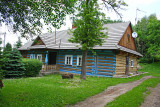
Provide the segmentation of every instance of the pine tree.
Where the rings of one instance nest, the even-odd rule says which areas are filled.
[[[3,53],[4,56],[12,51],[12,45],[9,43],[8,42],[4,48]]]
[[[11,52],[6,54],[5,57],[5,66],[2,68],[6,71],[4,71],[5,77],[9,78],[16,77],[20,77],[24,76],[24,70],[25,72],[24,64],[22,62],[21,57],[22,57],[19,51],[15,48],[11,51]]]
[[[18,37],[18,41],[16,42],[15,46],[17,49],[21,47],[22,46],[22,42],[20,38],[21,37]]]
[[[3,76],[3,72],[2,68],[3,64],[3,58],[1,48],[0,46],[0,80],[2,80]],[[2,42],[3,41],[0,41],[0,45]]]

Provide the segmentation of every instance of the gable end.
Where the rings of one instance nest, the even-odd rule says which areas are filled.
[[[130,23],[126,30],[124,34],[120,40],[118,44],[119,45],[132,50],[136,51],[136,47],[134,38],[132,36],[132,28]]]

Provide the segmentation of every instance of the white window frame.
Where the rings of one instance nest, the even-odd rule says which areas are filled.
[[[77,66],[82,66],[82,59],[82,55],[77,55]],[[81,63],[80,61],[81,64],[79,64],[79,58],[81,58]]]
[[[42,62],[42,54],[37,54],[37,59],[40,60]],[[41,58],[39,59],[38,59],[39,55]]]
[[[72,57],[74,56],[70,55],[66,55],[65,58],[65,64],[68,65],[72,65],[72,60],[73,58]],[[71,59],[70,64],[67,64],[67,57],[71,57]]]
[[[30,54],[30,59],[35,59],[35,54]]]
[[[133,60],[131,60],[131,67],[133,67]]]

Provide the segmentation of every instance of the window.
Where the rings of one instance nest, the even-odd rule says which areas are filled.
[[[35,59],[35,54],[30,54],[30,59]]]
[[[72,55],[66,55],[65,58],[65,64],[68,65],[72,65]]]
[[[42,61],[42,54],[37,54],[37,59],[41,61]]]
[[[82,56],[78,55],[80,56],[77,56],[77,66],[82,66]]]
[[[131,67],[133,67],[133,60],[131,60]]]
[[[128,35],[128,40],[130,43],[130,34],[126,34]]]

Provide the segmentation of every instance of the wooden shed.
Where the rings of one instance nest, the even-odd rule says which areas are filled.
[[[131,73],[136,73],[137,71],[137,63],[138,63],[137,59],[138,57],[142,57],[142,55],[136,51],[136,47],[134,38],[132,36],[132,27],[130,22],[125,22],[123,23],[119,23],[107,24],[103,26],[108,28],[109,29],[102,31],[104,32],[108,32],[108,38],[103,39],[105,40],[105,41],[102,46],[95,46],[94,49],[95,53],[96,51],[96,55],[93,55],[91,51],[88,52],[87,59],[87,75],[100,76],[111,77],[115,75],[125,75]],[[56,34],[56,40],[55,37],[55,33],[47,33],[40,35],[33,41],[31,41],[22,46],[19,50],[24,58],[27,58],[38,59],[43,62],[43,71],[55,70],[56,69],[60,72],[64,72],[80,74],[81,73],[82,57],[82,51],[79,49],[80,45],[78,44],[68,42],[68,40],[72,35],[69,34],[67,29],[62,31],[57,31]]]

